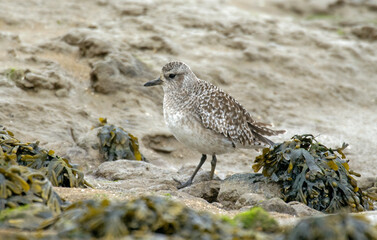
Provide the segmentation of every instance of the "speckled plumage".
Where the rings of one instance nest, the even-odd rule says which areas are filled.
[[[197,78],[188,66],[181,62],[170,62],[164,66],[159,79],[146,83],[145,86],[162,85],[164,92],[164,98],[163,105],[165,122],[171,131],[178,140],[189,147],[198,151],[204,155],[210,154],[216,159],[214,155],[233,151],[236,148],[262,148],[273,144],[274,143],[262,135],[269,136],[286,132],[283,130],[272,130],[268,128],[268,124],[256,122],[240,103],[231,96],[211,83]]]

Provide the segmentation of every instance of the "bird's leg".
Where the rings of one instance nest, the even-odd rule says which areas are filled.
[[[179,183],[178,187],[176,188],[180,189],[188,186],[191,185],[194,178],[197,173],[206,160],[206,155],[204,154],[202,154],[202,158],[201,156],[200,162],[196,168],[194,172],[188,181],[182,184],[181,182],[176,179],[173,178],[173,180]]]
[[[215,154],[213,154],[212,157],[211,165],[210,180],[212,180],[214,175],[214,172],[216,167],[217,159]]]

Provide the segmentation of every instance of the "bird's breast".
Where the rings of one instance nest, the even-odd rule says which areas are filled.
[[[165,121],[169,129],[172,133],[177,139],[177,140],[186,145],[186,146],[203,154],[219,154],[233,151],[234,149],[232,142],[227,138],[221,134],[217,133],[210,129],[205,128],[198,117],[196,116],[194,111],[190,111],[189,109],[181,109],[172,107],[168,107],[164,106],[164,115]]]

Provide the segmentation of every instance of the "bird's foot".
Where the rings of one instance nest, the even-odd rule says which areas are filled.
[[[179,184],[177,187],[179,189],[185,188],[186,187],[192,184],[192,180],[190,179],[184,183],[183,183],[180,181],[174,178],[172,179]]]

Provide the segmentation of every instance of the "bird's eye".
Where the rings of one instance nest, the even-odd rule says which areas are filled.
[[[174,77],[175,79],[176,74],[169,74],[169,78],[173,79]]]

